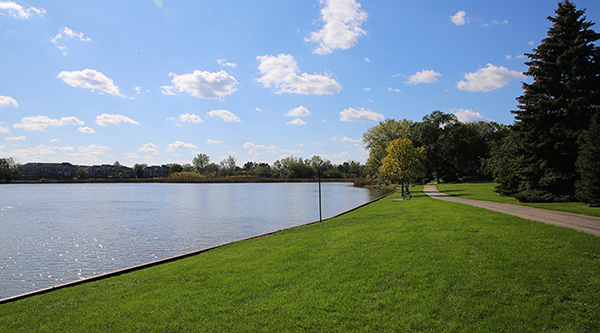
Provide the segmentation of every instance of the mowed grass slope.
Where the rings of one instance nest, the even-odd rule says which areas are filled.
[[[516,198],[508,196],[502,196],[495,191],[497,184],[493,182],[482,182],[478,183],[445,183],[436,185],[438,190],[447,194],[467,199],[471,199],[521,205],[546,209],[600,217],[600,207],[591,207],[581,202],[549,203],[521,203]]]
[[[600,238],[572,230],[525,220],[473,207],[430,199],[417,190],[413,201],[395,202],[396,194],[337,218],[325,222],[283,231],[274,236],[235,243],[186,259],[1,305],[0,310],[0,332],[31,331],[170,331],[346,331],[350,330],[383,331],[429,330],[434,331],[539,331],[545,329],[569,331],[599,331],[600,324]]]

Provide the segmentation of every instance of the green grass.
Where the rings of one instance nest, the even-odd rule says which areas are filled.
[[[84,284],[0,305],[0,332],[150,331],[154,332],[221,331],[495,331],[535,332],[543,330],[574,331],[600,331],[600,242],[598,237],[568,229],[525,220],[481,209],[428,198],[416,187],[413,200],[394,202],[396,194],[329,221],[283,231],[274,236],[234,243],[196,256],[103,280]]]
[[[480,183],[445,183],[437,185],[438,190],[447,194],[467,199],[471,199],[496,202],[521,205],[547,209],[600,217],[600,207],[592,207],[580,202],[554,203],[521,203],[513,197],[502,196],[495,191],[496,183],[490,182],[482,182]]]

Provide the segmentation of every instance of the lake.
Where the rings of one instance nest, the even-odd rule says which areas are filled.
[[[24,184],[0,186],[0,298],[12,296],[201,249],[310,222],[319,220],[318,183],[202,184],[116,184]],[[330,217],[383,195],[382,191],[355,187],[348,183],[322,183],[323,218]]]

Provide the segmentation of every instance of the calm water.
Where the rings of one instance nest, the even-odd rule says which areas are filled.
[[[314,183],[277,183],[273,184],[60,184],[8,185],[0,186],[0,298],[11,296],[204,248],[309,222],[319,220],[318,199],[318,185]],[[322,188],[323,218],[330,217],[382,195],[381,192],[354,187],[347,183],[323,183]]]

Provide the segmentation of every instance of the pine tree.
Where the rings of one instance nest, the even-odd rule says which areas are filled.
[[[572,2],[567,0],[558,4],[555,17],[547,17],[554,25],[548,29],[548,35],[532,54],[526,54],[531,60],[525,64],[530,68],[525,74],[533,78],[533,83],[529,84],[523,83],[524,94],[518,98],[519,110],[513,111],[516,120],[514,127],[520,153],[524,158],[515,175],[519,179],[516,198],[522,201],[568,201],[574,199],[575,185],[578,178],[575,163],[579,152],[578,138],[589,125],[592,115],[597,112],[600,101],[600,58],[598,49],[594,44],[600,35],[590,28],[595,24],[586,20],[583,10],[577,10]]]
[[[577,167],[580,178],[577,184],[577,198],[582,201],[596,207],[600,206],[600,114],[596,114],[593,118],[589,128],[582,136],[579,156],[577,162]]]

